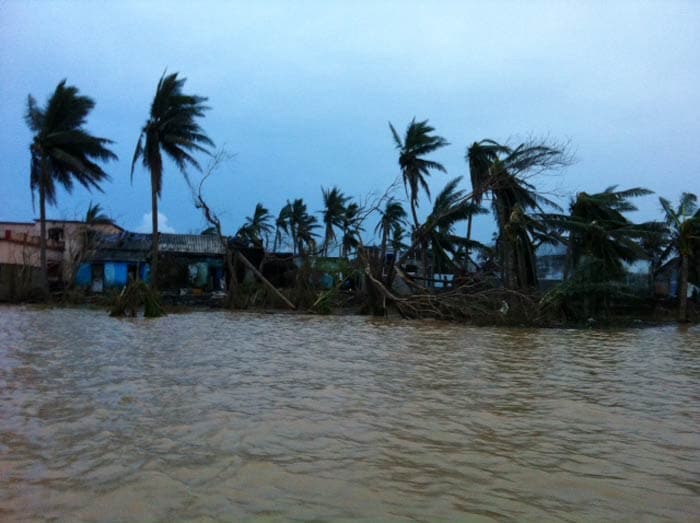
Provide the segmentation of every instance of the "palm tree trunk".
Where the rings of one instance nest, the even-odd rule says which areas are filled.
[[[689,269],[688,256],[689,255],[681,254],[681,267],[679,291],[679,322],[688,322],[687,313],[687,302],[688,280]]]
[[[383,228],[382,235],[381,249],[380,260],[380,280],[385,283],[388,276],[389,271],[387,269],[385,272],[386,256],[387,246],[388,232],[387,228]]]
[[[157,291],[158,264],[159,248],[158,219],[158,196],[154,187],[156,187],[152,176],[152,242],[151,265],[151,278],[150,285],[152,290]]]
[[[275,230],[275,234],[273,242],[272,253],[273,253],[277,252],[278,242],[281,239],[279,230],[279,226],[276,225]]]
[[[467,242],[470,242],[471,238],[472,228],[472,224],[473,212],[470,212],[468,217],[467,224],[467,234],[466,236]],[[470,247],[468,243],[465,248],[465,263],[467,271],[469,267],[470,253]]]
[[[573,261],[573,239],[570,234],[567,244],[567,246],[564,265],[562,279],[564,281],[568,281],[573,273],[573,269],[572,265]]]
[[[42,165],[42,179],[39,185],[40,225],[40,257],[41,285],[42,291],[48,296],[49,291],[48,278],[47,255],[46,221],[45,200],[45,184],[47,176],[47,169],[46,160],[43,160]]]

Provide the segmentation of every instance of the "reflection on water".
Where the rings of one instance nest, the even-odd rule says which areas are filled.
[[[441,520],[508,521],[693,520],[700,517],[700,331],[697,327],[595,332],[589,331],[473,328],[437,323],[386,322],[359,317],[329,318],[213,312],[173,315],[157,320],[115,320],[100,312],[0,307],[0,521],[225,521],[352,520],[432,521]]]

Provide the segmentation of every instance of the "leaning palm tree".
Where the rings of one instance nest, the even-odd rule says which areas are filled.
[[[488,193],[491,197],[493,211],[498,225],[497,250],[502,263],[504,284],[511,288],[535,287],[537,283],[534,254],[537,242],[549,241],[546,224],[535,217],[542,212],[543,206],[559,209],[557,204],[540,194],[528,180],[533,174],[567,165],[571,162],[563,146],[534,142],[523,143],[514,148],[501,145],[492,140],[484,140],[470,147],[468,154],[474,191],[479,200]]]
[[[263,237],[268,237],[273,229],[270,223],[272,216],[266,208],[261,203],[257,203],[254,212],[252,216],[246,217],[246,221],[236,234],[237,237],[255,247],[263,248]]]
[[[459,260],[467,247],[475,247],[483,249],[483,245],[460,236],[455,233],[455,224],[468,219],[468,217],[475,213],[474,208],[475,204],[466,197],[464,190],[456,189],[462,180],[461,176],[449,181],[436,197],[434,202],[433,209],[426,221],[417,232],[432,254],[433,267],[441,269],[456,269]]]
[[[158,200],[161,194],[162,186],[163,163],[162,152],[174,162],[188,181],[186,167],[189,165],[201,171],[200,163],[192,156],[193,152],[210,153],[206,146],[214,146],[212,142],[197,122],[208,108],[205,104],[207,98],[194,95],[186,95],[182,91],[186,78],[178,78],[178,73],[173,73],[166,76],[164,72],[158,83],[155,95],[151,105],[149,117],[141,131],[133,157],[131,169],[132,178],[137,160],[141,159],[144,167],[150,172],[151,182],[152,224],[151,287],[157,288],[158,243]]]
[[[85,218],[85,222],[88,226],[93,225],[100,225],[104,224],[109,225],[114,225],[114,220],[106,214],[103,209],[99,203],[94,204],[94,205],[90,202]]]
[[[678,295],[679,299],[679,321],[687,322],[687,300],[689,273],[689,260],[700,244],[700,210],[697,205],[697,195],[690,193],[682,193],[678,207],[674,209],[671,203],[664,198],[659,198],[665,215],[665,220],[668,230],[670,241],[663,258],[674,253],[680,258],[680,274]]]
[[[288,220],[290,235],[292,239],[293,247],[293,253],[303,257],[310,252],[315,250],[316,243],[315,238],[316,234],[313,232],[318,226],[316,218],[308,213],[306,203],[301,199],[296,199],[292,202],[288,203],[289,209]]]
[[[630,296],[623,283],[625,264],[648,258],[643,245],[644,241],[658,234],[659,226],[655,223],[636,224],[630,221],[624,214],[637,210],[631,199],[650,194],[649,190],[642,188],[634,188],[618,191],[614,185],[598,193],[579,192],[571,203],[569,215],[556,214],[544,215],[545,221],[555,229],[568,236],[565,241],[567,246],[564,270],[564,281],[551,295],[556,297],[560,308],[570,316],[586,318],[598,313],[608,314],[611,302],[622,300],[629,300]]]
[[[94,107],[95,103],[90,97],[78,95],[78,89],[73,86],[66,86],[66,80],[62,80],[58,85],[44,107],[40,108],[34,98],[29,94],[25,116],[26,124],[34,134],[30,148],[31,157],[30,184],[33,198],[38,190],[40,211],[40,248],[41,284],[44,291],[48,293],[48,273],[46,253],[46,204],[53,205],[57,203],[56,196],[57,185],[62,186],[66,191],[71,192],[75,180],[88,189],[94,188],[101,191],[100,183],[110,178],[95,161],[106,162],[118,158],[108,147],[113,142],[107,139],[92,136],[83,126],[89,113]]]
[[[393,125],[389,123],[396,148],[399,152],[399,162],[403,180],[408,196],[416,230],[419,224],[416,212],[418,205],[419,187],[422,187],[429,197],[430,193],[426,179],[430,174],[431,169],[446,172],[445,167],[440,163],[425,159],[424,156],[450,144],[443,138],[432,133],[436,130],[428,124],[428,120],[417,122],[414,117],[407,128],[403,140],[399,135]]]
[[[508,148],[491,139],[485,139],[478,142],[474,142],[467,150],[465,158],[468,164],[472,191],[473,212],[469,214],[467,222],[467,240],[471,240],[472,230],[473,215],[477,213],[481,213],[481,205],[484,195],[488,192],[491,179],[491,167],[498,158],[500,154],[508,153]],[[467,247],[466,256],[469,259],[469,250]]]
[[[356,249],[361,243],[361,233],[363,230],[361,226],[361,208],[358,204],[353,202],[346,207],[342,220],[341,229],[342,227],[341,255],[347,258],[352,249]]]
[[[634,224],[624,214],[637,210],[630,198],[648,195],[652,192],[643,188],[633,188],[625,190],[616,190],[616,186],[612,186],[599,193],[590,194],[585,192],[578,193],[570,206],[570,215],[558,224],[568,231],[568,242],[566,275],[570,276],[584,261],[593,259],[598,261],[602,273],[598,276],[610,279],[620,279],[624,273],[624,263],[630,263],[646,257],[640,242],[651,232],[648,224]]]
[[[406,213],[401,203],[390,198],[386,203],[384,209],[379,211],[381,216],[380,220],[375,228],[375,233],[381,233],[381,258],[383,264],[385,260],[388,242],[392,229],[397,225],[405,225]]]
[[[290,223],[291,205],[289,202],[284,206],[282,207],[275,222],[275,231],[272,252],[277,252],[277,247],[282,245],[283,234],[290,234]]]
[[[342,193],[336,186],[331,189],[322,188],[323,199],[324,203],[323,218],[325,229],[323,252],[323,256],[328,256],[328,251],[331,243],[336,237],[334,227],[341,227],[345,213],[345,206],[349,198]]]

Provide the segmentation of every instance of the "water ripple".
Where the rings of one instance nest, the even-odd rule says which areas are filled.
[[[173,315],[153,321],[112,319],[97,311],[5,308],[0,308],[0,519],[4,521],[372,521],[378,519],[396,521],[645,520],[688,521],[700,519],[700,329],[675,326],[642,330],[591,331],[475,328],[433,322],[405,323],[354,317],[333,318],[216,312]]]

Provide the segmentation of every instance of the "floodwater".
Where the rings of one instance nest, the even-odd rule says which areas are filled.
[[[633,330],[591,331],[475,328],[438,323],[380,321],[361,317],[316,317],[198,312],[150,320],[116,320],[99,311],[31,309],[0,307],[0,521],[427,521],[691,521],[700,519],[700,327],[668,327]]]

